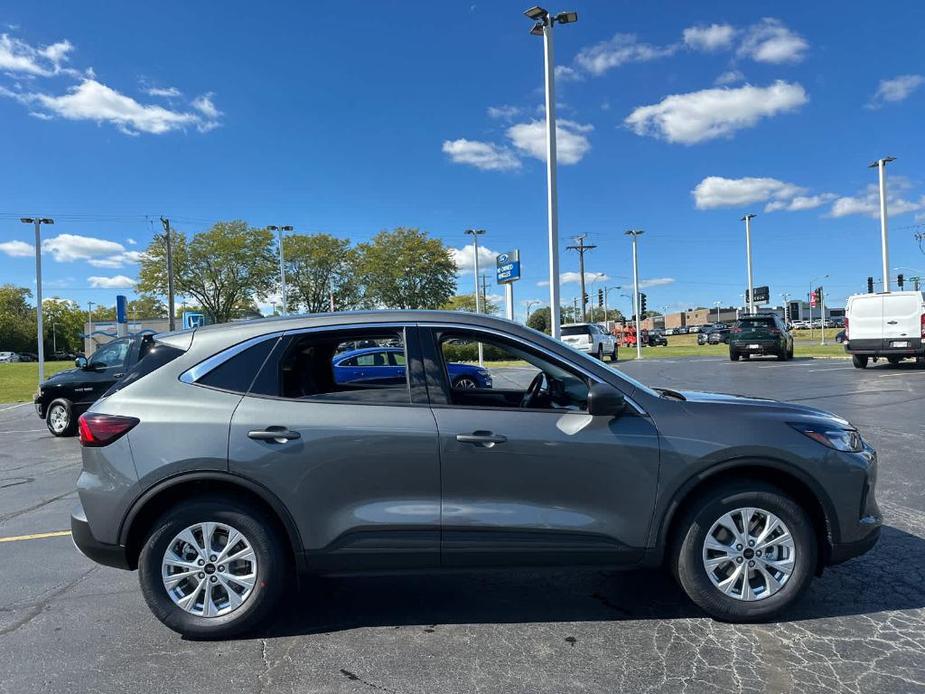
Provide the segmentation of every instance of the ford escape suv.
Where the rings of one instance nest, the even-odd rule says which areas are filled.
[[[792,604],[822,568],[868,551],[878,538],[882,518],[874,497],[877,455],[848,421],[818,409],[764,399],[650,388],[543,334],[504,320],[466,313],[377,311],[263,320],[159,335],[152,351],[78,420],[84,462],[78,483],[80,503],[71,516],[74,542],[85,555],[102,564],[138,571],[142,592],[153,613],[168,627],[192,637],[219,638],[249,630],[268,618],[294,572],[326,573],[501,566],[583,566],[630,567],[667,565],[691,599],[713,618],[734,621],[768,620]],[[338,357],[359,344],[398,349],[402,369],[387,379],[359,380],[336,377]],[[481,341],[492,387],[455,386],[448,365],[465,361]]]

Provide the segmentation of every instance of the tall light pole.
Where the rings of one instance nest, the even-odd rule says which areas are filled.
[[[527,300],[525,303],[526,307],[525,326],[529,321],[530,314],[531,312],[532,306],[538,304],[542,304],[542,300]]]
[[[754,293],[752,271],[751,244],[750,225],[750,220],[758,215],[749,213],[742,217],[741,221],[745,221],[746,231],[746,245],[747,267],[748,295],[748,308],[750,316],[755,314]]]
[[[618,290],[622,289],[622,286],[615,286],[611,287],[604,287],[604,301],[605,321],[605,325],[608,319],[609,307],[609,291],[614,290]]]
[[[474,268],[475,292],[475,307],[476,313],[482,313],[481,307],[479,279],[479,256],[478,237],[486,233],[484,229],[468,229],[464,231],[466,235],[471,235],[473,240]],[[484,358],[483,345],[481,341],[478,342],[478,357],[480,366],[484,366]]]
[[[784,312],[784,318],[788,325],[792,322],[792,317],[790,314],[789,306],[790,294],[786,292],[779,294],[783,300]]]
[[[716,309],[716,322],[719,323],[720,321],[720,307],[722,302],[720,301],[716,301],[715,300],[714,305]]]
[[[40,385],[44,380],[44,364],[43,305],[41,255],[41,236],[40,229],[42,224],[50,225],[55,223],[52,218],[24,217],[20,221],[25,224],[34,224],[35,262],[37,313],[38,372],[38,380]]]
[[[553,28],[556,23],[565,24],[576,22],[578,17],[576,12],[564,12],[553,15],[543,8],[536,5],[523,13],[535,23],[530,33],[544,38],[545,87],[546,139],[547,149],[547,193],[550,311],[551,336],[555,339],[560,339],[560,303],[558,229],[556,166],[556,104],[554,88],[554,71]]]
[[[278,226],[272,225],[267,227],[268,230],[278,232],[278,245],[280,272],[281,290],[281,312],[284,317],[288,314],[287,288],[284,261],[283,236],[283,232],[290,232],[294,230],[292,225]]]
[[[638,266],[637,245],[638,236],[642,235],[644,230],[628,230],[624,233],[632,238],[633,277],[634,283],[633,307],[635,315],[635,325],[636,335],[635,339],[637,355],[637,359],[641,359],[640,319],[641,321],[639,302]]]
[[[92,313],[92,308],[95,303],[96,302],[88,301],[88,326],[87,337],[86,352],[90,352],[90,347],[92,344],[92,334],[93,330]]]
[[[881,250],[882,256],[883,292],[890,292],[889,267],[888,232],[887,205],[886,180],[886,164],[895,161],[895,157],[889,156],[877,160],[868,166],[871,168],[877,168],[879,176],[880,211],[881,231]]]

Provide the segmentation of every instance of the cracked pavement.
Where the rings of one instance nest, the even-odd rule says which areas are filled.
[[[867,555],[830,569],[813,583],[805,599],[779,623],[728,626],[702,616],[667,575],[658,571],[504,571],[424,576],[311,579],[290,595],[273,625],[249,638],[213,643],[188,641],[162,627],[146,609],[134,574],[96,566],[75,552],[68,537],[0,543],[0,693],[57,692],[368,692],[372,693],[629,691],[636,692],[925,692],[925,479],[923,475],[925,368],[879,366],[858,372],[843,360],[756,361],[733,363],[718,358],[629,362],[618,367],[651,385],[742,393],[808,402],[850,418],[880,453],[879,499],[887,522],[880,543]],[[76,440],[53,439],[29,407],[0,406],[0,538],[66,529],[80,460]]]

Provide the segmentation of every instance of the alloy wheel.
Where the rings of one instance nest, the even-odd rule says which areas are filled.
[[[51,427],[54,432],[59,434],[67,428],[69,424],[69,418],[67,408],[61,404],[57,404],[52,406],[48,413],[48,417]]]
[[[214,617],[223,616],[239,608],[252,594],[257,578],[257,558],[250,541],[239,531],[230,525],[214,522],[203,522],[189,526],[177,534],[167,547],[162,562],[162,578],[164,587],[173,602],[184,611],[200,617]]]
[[[454,387],[461,389],[476,389],[477,385],[475,381],[467,377],[464,377],[457,380]]]
[[[727,596],[744,601],[754,601],[766,599],[781,590],[793,574],[796,558],[796,553],[793,538],[785,523],[773,513],[759,508],[743,507],[726,513],[714,523],[705,537],[702,550],[703,567],[714,586]]]

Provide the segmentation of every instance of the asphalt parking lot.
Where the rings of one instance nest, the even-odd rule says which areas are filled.
[[[704,617],[662,572],[507,572],[409,577],[331,579],[312,581],[291,596],[274,625],[249,639],[214,643],[186,641],[160,625],[144,605],[135,574],[97,566],[76,553],[67,535],[40,536],[66,529],[80,457],[76,440],[52,438],[29,406],[0,406],[0,652],[0,693],[32,692],[417,692],[712,691],[925,692],[925,413],[925,368],[882,365],[859,371],[843,360],[749,361],[695,358],[630,362],[617,366],[650,385],[751,394],[803,402],[847,416],[880,451],[879,499],[887,521],[882,538],[873,552],[827,571],[786,621],[761,625],[726,625]],[[516,372],[502,370],[495,377],[517,378]]]

